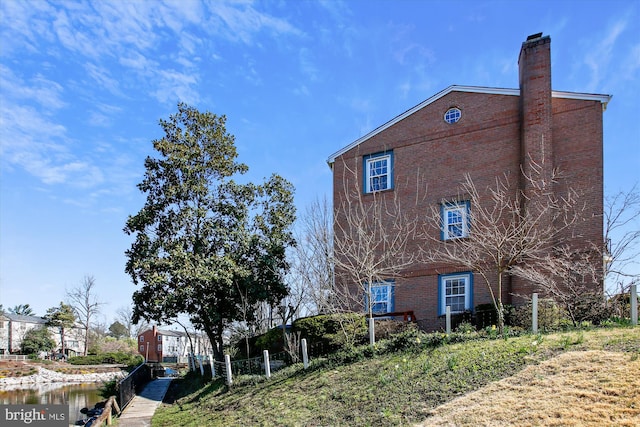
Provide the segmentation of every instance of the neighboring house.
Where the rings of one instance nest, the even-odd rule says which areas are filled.
[[[47,321],[43,317],[18,315],[8,313],[4,313],[0,315],[0,355],[5,354],[14,354],[20,352],[23,339],[28,330],[45,326]],[[84,337],[82,328],[78,325],[65,331],[65,352],[67,356],[75,356],[84,353]],[[55,327],[48,327],[52,338],[56,344],[56,351],[61,351],[61,345],[59,329]]]
[[[85,330],[82,324],[76,323],[74,327],[65,329],[65,354],[69,357],[84,355],[85,343]],[[59,329],[57,328],[50,327],[51,330],[58,349],[61,349],[61,345]]]
[[[523,174],[532,167],[532,161],[545,165],[543,173],[550,175],[552,168],[562,171],[563,180],[554,184],[554,192],[565,195],[569,186],[580,195],[588,210],[585,220],[574,230],[581,238],[573,243],[578,251],[603,246],[603,112],[612,96],[582,93],[551,91],[550,37],[535,34],[523,42],[519,58],[520,89],[505,89],[485,87],[450,86],[330,156],[328,161],[333,173],[334,211],[354,193],[348,192],[357,186],[364,204],[373,202],[374,198],[398,199],[404,211],[426,216],[436,206],[441,213],[440,245],[451,239],[464,238],[474,230],[468,215],[474,208],[458,190],[467,173],[480,188],[488,186],[500,177],[509,176],[513,185],[522,190]],[[473,271],[465,271],[450,265],[433,265],[421,263],[404,270],[396,278],[373,286],[374,313],[413,311],[422,328],[432,330],[442,328],[445,306],[450,306],[453,313],[472,311],[476,305],[492,302],[487,290]],[[533,284],[507,277],[502,300],[509,305],[523,303],[515,295],[531,295]],[[422,193],[416,197],[417,188],[411,189],[406,183],[422,182]],[[336,210],[336,219],[344,227],[346,223]],[[413,240],[409,248],[425,243]]]
[[[184,361],[189,353],[192,351],[191,346],[193,343],[193,350],[195,354],[204,355],[212,353],[212,348],[207,337],[199,333],[190,333],[191,341],[185,332],[181,331],[167,330],[161,330],[154,326],[152,328],[141,333],[138,337],[138,351],[148,362],[173,362]]]
[[[0,314],[0,354],[11,354],[20,353],[22,341],[28,330],[44,326],[46,324],[46,320],[40,317],[32,316],[17,315],[9,313]]]
[[[0,311],[0,355],[9,354],[10,343],[9,334],[9,319],[5,315],[5,313]]]

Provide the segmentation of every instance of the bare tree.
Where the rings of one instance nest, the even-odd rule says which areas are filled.
[[[605,197],[604,210],[604,247],[595,245],[590,252],[575,252],[567,245],[555,247],[551,253],[534,270],[517,267],[513,268],[515,273],[537,284],[538,288],[550,295],[567,313],[576,327],[583,320],[598,322],[610,316],[614,307],[603,297],[607,292],[606,283],[604,292],[592,287],[592,283],[609,278],[611,282],[609,291],[624,293],[629,292],[629,287],[640,280],[640,274],[637,270],[640,256],[640,195],[634,185],[629,192],[620,192],[610,197]],[[602,268],[595,258],[602,259],[603,263]]]
[[[468,235],[443,242],[429,230],[424,235],[432,242],[426,255],[430,261],[465,268],[481,276],[497,312],[499,333],[504,334],[504,313],[503,294],[505,276],[524,271],[515,270],[515,266],[526,266],[527,271],[545,263],[553,248],[563,243],[569,230],[578,220],[582,211],[578,203],[577,196],[571,189],[564,197],[557,197],[552,188],[558,177],[558,172],[554,171],[549,175],[544,175],[544,164],[537,164],[530,158],[531,171],[528,176],[523,173],[524,186],[519,187],[510,182],[508,175],[495,179],[495,184],[480,192],[470,175],[466,175],[460,187],[460,198],[470,201],[469,221],[471,229]],[[439,207],[433,207],[430,216],[431,225],[439,230],[444,227]]]
[[[96,292],[96,279],[92,276],[85,276],[81,284],[71,290],[67,291],[66,295],[69,305],[72,307],[77,319],[80,321],[85,332],[84,355],[86,356],[89,345],[90,329],[95,316],[99,313],[100,306],[105,303],[99,301]]]
[[[334,296],[337,301],[337,308],[341,305],[352,308],[366,309],[369,320],[369,335],[371,344],[375,344],[375,334],[373,318],[375,301],[374,286],[383,284],[400,277],[402,271],[409,267],[417,261],[418,253],[407,248],[415,238],[418,227],[418,218],[402,205],[398,197],[400,190],[389,192],[374,192],[364,195],[358,183],[358,167],[351,169],[345,164],[346,174],[343,183],[345,197],[334,206],[334,260],[336,271],[336,283],[334,289]]]
[[[605,279],[609,281],[609,291],[625,293],[631,285],[640,282],[640,194],[637,183],[627,192],[620,192],[605,198],[604,211],[604,221],[605,247],[603,257],[605,273]]]
[[[298,315],[312,315],[331,312],[334,280],[333,252],[332,213],[328,202],[326,198],[320,200],[315,200],[306,210],[305,215],[300,218],[299,230],[296,236],[297,246],[291,251],[292,265],[288,277],[289,286],[299,304]]]
[[[298,361],[299,357],[300,331],[287,331],[287,325],[292,322],[300,316],[300,310],[307,298],[307,289],[299,283],[295,284],[290,284],[290,292],[281,302],[277,309],[278,314],[282,321],[282,329],[284,348],[287,353],[291,356],[294,361]]]
[[[569,245],[562,245],[555,248],[533,267],[515,265],[510,272],[535,284],[537,289],[549,296],[559,305],[570,318],[574,326],[578,326],[582,321],[600,322],[609,316],[608,307],[601,291],[593,287],[593,283],[599,283],[602,277],[600,269],[592,251],[575,252]]]
[[[134,330],[133,315],[133,308],[130,306],[120,306],[116,311],[116,315],[115,320],[121,323],[126,328],[128,337],[137,337],[139,330]]]

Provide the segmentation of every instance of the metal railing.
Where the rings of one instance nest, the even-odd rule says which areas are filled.
[[[117,387],[118,391],[119,405],[122,410],[126,407],[137,393],[141,392],[144,387],[152,378],[152,368],[146,364],[141,364],[126,377],[119,382]]]

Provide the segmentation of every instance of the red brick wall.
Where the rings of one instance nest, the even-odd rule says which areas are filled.
[[[560,194],[566,193],[569,187],[577,192],[587,208],[586,219],[573,231],[579,238],[574,239],[576,250],[586,249],[593,243],[602,246],[603,161],[602,156],[602,104],[594,101],[551,98],[549,45],[548,41],[539,42],[532,48],[543,53],[531,56],[521,55],[520,62],[533,71],[521,70],[521,80],[528,94],[524,102],[517,96],[462,92],[452,92],[370,138],[336,159],[333,166],[334,208],[339,207],[346,188],[362,187],[362,156],[386,150],[394,150],[394,189],[377,195],[391,199],[396,195],[402,202],[403,210],[416,217],[425,218],[430,209],[437,207],[443,200],[457,197],[460,184],[468,172],[479,191],[494,184],[496,177],[507,176],[514,191],[522,182],[520,165],[526,151],[538,160],[547,155],[548,175],[555,166],[565,178],[553,189]],[[413,310],[421,326],[428,330],[444,327],[443,320],[438,318],[438,274],[455,271],[454,267],[415,264],[396,279],[395,311]],[[529,284],[504,277],[503,300],[506,304],[521,302],[511,294],[531,294],[533,287]],[[491,303],[490,297],[483,279],[479,274],[475,274],[473,304]],[[444,113],[451,107],[457,107],[463,112],[460,121],[452,125],[443,120]],[[415,239],[408,250],[415,250],[426,242]],[[440,231],[434,225],[430,230],[433,236],[439,236]],[[345,169],[345,164],[357,171],[355,176]],[[363,195],[365,203],[372,200],[372,195]],[[336,220],[340,222],[340,215],[336,211]],[[497,277],[490,277],[493,284]]]
[[[162,361],[162,351],[158,351],[158,344],[162,344],[162,342],[157,340],[159,335],[157,329],[155,326],[151,329],[147,330],[138,336],[138,340],[137,344],[138,352],[148,361],[155,362]],[[144,337],[144,341],[140,342],[140,337]],[[143,350],[141,350],[140,346],[143,346]],[[147,345],[148,347],[148,353],[147,350]]]

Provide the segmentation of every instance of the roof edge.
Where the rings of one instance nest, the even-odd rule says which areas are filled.
[[[419,110],[452,92],[465,92],[497,95],[520,96],[520,90],[516,89],[452,85],[443,90],[392,119],[332,154],[328,157],[327,162],[330,166],[335,162],[336,158],[390,127]],[[552,98],[561,98],[600,101],[603,105],[603,110],[606,110],[607,105],[613,95],[594,94],[562,91],[552,91]]]

